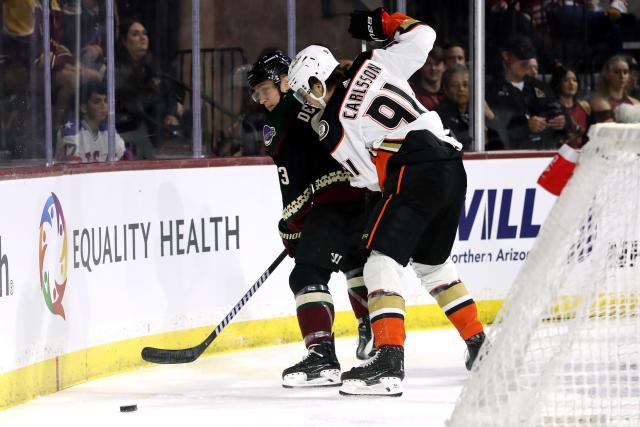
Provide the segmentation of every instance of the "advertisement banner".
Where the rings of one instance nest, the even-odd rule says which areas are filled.
[[[476,300],[488,300],[503,299],[530,251],[539,230],[557,197],[550,194],[536,184],[537,179],[552,158],[538,158],[521,158],[478,160],[464,160],[468,181],[465,208],[461,213],[458,231],[451,255],[461,279]],[[412,269],[407,267],[403,278],[404,294],[407,305],[434,304],[434,300],[419,283]]]
[[[0,373],[77,350],[133,337],[217,323],[272,261],[281,250],[276,224],[281,208],[275,171],[267,166],[243,166],[239,167],[97,173],[0,182],[0,198],[4,211],[0,225],[0,271],[2,276],[0,302]],[[286,283],[286,275],[278,279],[277,274],[273,277]]]
[[[283,250],[276,226],[282,210],[275,166],[236,166],[228,167],[110,172],[0,181],[0,198],[3,202],[0,233],[0,373],[83,349],[126,339],[218,323]],[[452,255],[462,279],[476,299],[502,299],[524,261],[555,198],[534,184],[550,159],[546,158],[465,161],[468,177],[468,193]],[[287,279],[294,262],[287,258],[234,320],[253,320],[295,315],[295,305]],[[404,286],[407,305],[434,304],[433,299],[420,286],[411,269],[407,267]],[[330,285],[337,311],[350,310],[344,276],[334,273]]]

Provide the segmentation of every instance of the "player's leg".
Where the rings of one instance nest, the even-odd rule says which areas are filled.
[[[306,262],[314,262],[334,271],[339,270],[345,273],[347,280],[349,300],[359,325],[358,333],[363,337],[356,350],[357,358],[367,358],[365,348],[370,340],[371,333],[368,318],[367,293],[362,276],[362,271],[366,255],[359,245],[365,222],[363,201],[354,203],[328,203],[315,205],[306,222],[304,235],[303,252],[300,256],[306,258]]]
[[[340,391],[343,394],[364,394],[397,396],[402,394],[402,381],[404,377],[404,347],[405,333],[404,320],[405,304],[400,285],[403,267],[408,261],[427,222],[428,214],[416,211],[404,195],[393,191],[398,189],[404,172],[398,170],[390,174],[385,187],[386,197],[376,206],[366,230],[366,248],[371,251],[364,268],[364,279],[369,292],[368,303],[377,352],[369,361],[342,374],[343,384]]]
[[[425,230],[413,255],[413,267],[423,286],[435,299],[450,321],[456,328],[468,347],[468,355],[465,364],[470,369],[477,355],[479,348],[484,340],[483,326],[478,319],[477,307],[473,299],[460,279],[455,265],[450,258],[450,254],[454,241],[458,224],[460,212],[464,204],[464,196],[466,189],[466,175],[460,162],[449,162],[446,166],[448,172],[441,175],[447,177],[446,183],[441,184],[448,186],[451,200],[432,221]]]
[[[332,333],[335,312],[328,284],[332,272],[337,270],[342,253],[332,252],[331,239],[326,237],[331,234],[331,223],[328,219],[330,212],[321,206],[315,206],[305,221],[304,230],[295,250],[295,258],[296,264],[290,276],[290,286],[295,296],[297,317],[303,339],[309,353],[302,361],[283,372],[283,386],[289,387],[340,385],[340,366],[336,356]]]
[[[336,356],[332,332],[334,316],[334,308],[332,298],[327,284],[331,274],[331,270],[315,265],[300,263],[296,259],[296,264],[290,275],[290,286],[295,296],[296,312],[300,329],[308,354],[298,363],[284,370],[282,375],[284,387],[332,386],[340,384],[340,366]],[[298,247],[296,251],[296,255],[300,248]]]
[[[362,361],[370,357],[375,353],[374,341],[370,321],[367,298],[368,294],[363,275],[363,271],[367,256],[361,245],[362,235],[366,222],[364,203],[344,205],[342,217],[344,226],[343,235],[347,237],[344,242],[346,248],[344,257],[340,264],[340,270],[345,274],[349,301],[358,323],[358,342],[356,350],[356,357]]]
[[[350,303],[358,324],[358,343],[356,349],[356,357],[361,360],[369,359],[375,352],[374,339],[372,331],[368,308],[368,302],[367,289],[365,285],[363,274],[364,262],[361,266],[344,272],[347,281],[348,295]]]

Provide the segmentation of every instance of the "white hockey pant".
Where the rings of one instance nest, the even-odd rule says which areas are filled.
[[[447,285],[459,279],[456,267],[450,258],[448,258],[443,264],[437,265],[429,265],[418,263],[413,263],[414,270],[423,287],[430,293],[436,288],[440,286]]]
[[[402,295],[400,286],[403,267],[393,259],[377,251],[373,250],[366,261],[363,274],[365,283],[369,294],[378,290],[383,290]]]

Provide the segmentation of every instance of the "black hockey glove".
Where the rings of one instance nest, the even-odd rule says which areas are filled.
[[[385,9],[381,8],[378,8],[372,11],[354,10],[350,15],[350,23],[348,31],[352,36],[353,38],[370,41],[385,41],[388,37],[383,30],[383,20],[382,15]]]
[[[301,232],[292,232],[289,227],[285,220],[281,219],[278,224],[279,233],[286,251],[290,257],[295,258],[295,250],[299,241],[301,236]]]

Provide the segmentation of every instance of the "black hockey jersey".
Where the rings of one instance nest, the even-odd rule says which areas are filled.
[[[283,203],[282,219],[286,221],[292,231],[300,230],[305,217],[313,203],[317,204],[358,201],[364,199],[364,192],[350,187],[348,174],[326,151],[319,142],[317,133],[311,127],[311,119],[319,110],[307,105],[302,105],[296,101],[291,92],[283,96],[280,102],[267,116],[263,131],[264,142],[268,153],[273,159],[277,168]]]

